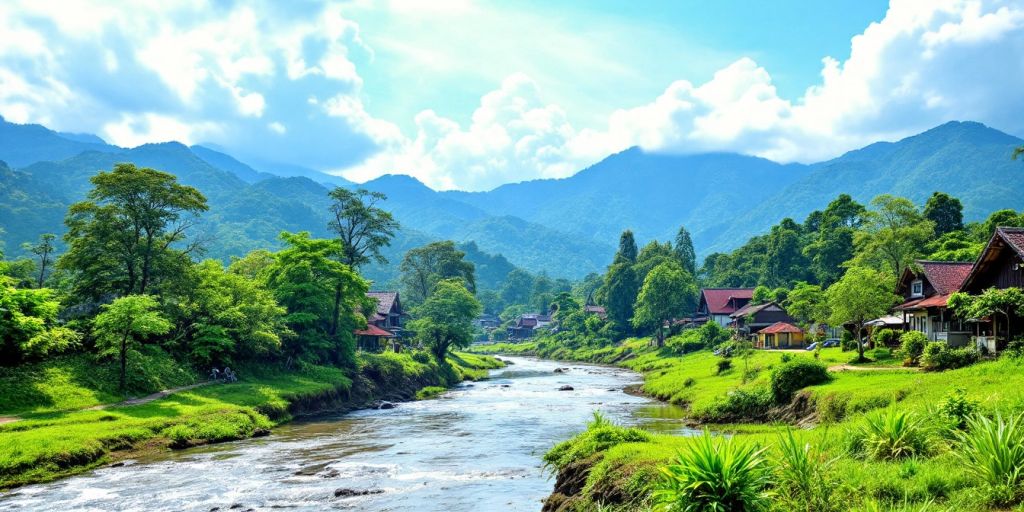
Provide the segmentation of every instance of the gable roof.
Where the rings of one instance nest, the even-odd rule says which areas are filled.
[[[357,335],[368,336],[372,336],[393,337],[394,334],[386,330],[380,328],[372,324],[368,324],[367,328],[362,330],[356,330],[353,332]]]
[[[925,276],[939,295],[947,295],[952,293],[958,291],[970,273],[974,265],[973,262],[951,262],[929,261],[917,261],[921,267]]]
[[[749,315],[755,315],[759,312],[773,306],[782,311],[781,307],[777,302],[771,301],[770,302],[759,304],[753,304],[751,301],[728,316],[733,318],[737,318]]]
[[[985,268],[998,258],[999,254],[1004,248],[1015,252],[1019,258],[1024,259],[1024,228],[1016,227],[997,227],[989,241],[961,286],[962,290],[967,291]]]
[[[739,309],[734,304],[734,299],[746,300],[748,301],[753,298],[754,288],[705,288],[701,290],[702,299],[707,305],[710,314],[727,315],[732,313]]]
[[[397,291],[368,291],[366,295],[377,300],[377,313],[381,315],[385,315],[389,314],[396,303],[400,303]]]
[[[757,332],[760,333],[767,334],[788,333],[799,333],[804,331],[797,326],[784,322],[777,322]]]

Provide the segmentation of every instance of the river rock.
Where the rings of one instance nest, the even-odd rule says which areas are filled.
[[[500,387],[505,388],[509,388],[510,386],[510,384],[501,384]]]
[[[240,503],[236,503],[232,505],[228,508],[233,510],[235,509],[239,509],[243,508],[243,505]]]
[[[339,488],[334,491],[334,496],[337,497],[344,498],[369,495],[382,494],[384,491],[380,489],[367,489],[361,490],[346,488]]]
[[[559,374],[564,372],[565,371],[561,368],[556,368],[555,370],[554,368],[554,373],[559,373]]]
[[[393,409],[397,406],[395,404],[390,402],[385,401],[380,403],[378,407],[378,409],[386,410],[387,409]]]
[[[564,385],[560,387],[557,389],[560,391],[573,391],[574,389],[572,386],[568,385]]]

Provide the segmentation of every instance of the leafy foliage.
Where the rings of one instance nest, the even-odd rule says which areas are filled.
[[[472,321],[482,312],[482,307],[472,294],[466,288],[462,280],[456,279],[447,279],[438,282],[430,296],[419,306],[415,309],[416,319],[409,323],[409,328],[416,332],[416,337],[425,344],[439,361],[443,361],[450,349],[466,347],[472,342],[474,331]]]
[[[782,404],[786,403],[796,391],[805,387],[824,383],[830,380],[826,366],[819,362],[804,358],[795,358],[778,366],[772,370],[770,380],[772,393],[777,403]]]
[[[769,463],[765,450],[753,444],[734,439],[714,436],[705,431],[704,435],[693,437],[674,463],[664,467],[662,483],[653,495],[664,511],[702,512],[753,511],[766,509],[769,504],[767,490],[772,481]]]

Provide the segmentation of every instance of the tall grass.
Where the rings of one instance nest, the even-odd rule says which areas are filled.
[[[918,456],[927,455],[933,451],[931,430],[922,418],[911,412],[900,410],[889,410],[867,414],[860,426],[853,429],[849,434],[849,448],[852,453],[874,460],[898,460]]]
[[[663,480],[653,495],[661,510],[675,512],[736,512],[766,510],[770,503],[766,492],[771,482],[771,472],[765,450],[754,444],[712,435],[706,431],[703,435],[693,438],[684,450],[680,452],[675,463],[662,468]]]
[[[956,452],[965,470],[981,481],[986,499],[991,503],[998,506],[1005,506],[1020,503],[1024,497],[1022,486],[1024,479],[1024,414],[1005,419],[998,413],[994,420],[983,416],[977,416],[969,420],[967,431],[958,435],[960,443]]]
[[[777,455],[774,460],[775,468],[775,488],[785,510],[805,510],[809,512],[828,512],[846,509],[840,502],[840,484],[833,471],[837,459],[829,457],[819,446],[814,446],[806,442],[801,442],[790,429],[784,435],[780,435],[776,447]]]

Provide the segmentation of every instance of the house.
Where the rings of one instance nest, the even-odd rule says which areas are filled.
[[[733,320],[729,323],[729,327],[735,328],[746,333],[755,333],[762,329],[778,322],[790,323],[795,323],[795,319],[790,316],[781,305],[774,301],[761,304],[754,304],[750,302],[728,316]]]
[[[489,314],[483,314],[474,319],[473,324],[478,328],[486,330],[490,330],[499,327],[501,323],[500,318],[495,315]]]
[[[402,309],[400,297],[398,291],[369,291],[366,295],[377,302],[376,310],[371,315],[367,315],[367,329],[355,331],[357,339],[357,347],[362,350],[376,352],[383,350],[388,339],[396,342],[404,336],[403,323],[404,313]],[[398,344],[394,343],[393,347],[397,350]]]
[[[509,340],[520,340],[530,338],[534,336],[537,329],[550,325],[552,319],[550,315],[532,314],[524,314],[519,316],[514,324],[507,328],[508,336]]]
[[[693,319],[693,324],[703,324],[711,320],[726,328],[733,320],[730,315],[748,304],[753,298],[754,288],[705,288],[701,290],[697,311]]]
[[[584,306],[584,313],[587,315],[595,315],[604,321],[607,317],[607,312],[604,306],[588,304]]]
[[[973,268],[974,263],[930,261],[918,260],[914,268],[906,269],[897,284],[896,294],[903,296],[904,302],[895,308],[895,312],[902,317],[902,326],[904,330],[915,330],[925,333],[931,341],[945,341],[951,346],[966,346],[970,340],[970,326],[947,309],[947,300],[951,294],[959,291]]]
[[[755,342],[755,347],[769,349],[802,348],[805,346],[805,342],[804,331],[796,326],[786,322],[777,322],[757,332],[757,338]]]
[[[977,296],[989,288],[1003,289],[1010,288],[1024,288],[1024,228],[1010,227],[998,227],[968,274],[959,290]],[[1011,318],[1009,325],[992,318],[984,319],[975,319],[974,331],[978,338],[978,344],[986,346],[991,350],[1005,346],[1009,334],[1019,335],[1024,333],[1024,319],[1019,316]]]

